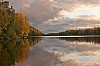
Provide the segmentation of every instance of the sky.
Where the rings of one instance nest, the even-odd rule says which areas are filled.
[[[57,32],[64,31],[70,29],[79,29],[88,28],[99,27],[100,25],[100,0],[8,0],[10,1],[10,5],[12,5],[16,11],[24,11],[28,18],[30,25],[39,29],[45,33]]]

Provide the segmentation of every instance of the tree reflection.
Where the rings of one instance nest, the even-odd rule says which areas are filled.
[[[23,39],[25,40],[22,40],[16,43],[17,45],[15,47],[15,61],[19,63],[23,64],[27,58],[29,53],[29,49],[30,45],[28,39]]]
[[[72,37],[74,38],[70,37],[71,38],[65,37],[67,38],[58,38],[61,40],[71,41],[72,43],[72,41],[85,42],[98,43],[100,43],[100,37]]]
[[[29,54],[30,48],[30,46],[34,45],[40,41],[42,39],[38,38],[34,38],[32,39],[25,39],[15,40],[5,41],[1,43],[0,44],[0,66],[15,66],[15,63],[19,63],[19,64],[23,65],[23,64],[27,58]]]
[[[16,43],[13,39],[12,41],[8,41],[5,43],[1,43],[0,46],[1,46],[0,51],[0,66],[10,66],[11,64],[11,66],[15,65],[15,61],[13,60],[15,60],[14,51],[14,47],[16,44]]]
[[[30,46],[34,45],[41,41],[43,39],[41,38],[36,37],[34,38],[29,38],[29,40]]]

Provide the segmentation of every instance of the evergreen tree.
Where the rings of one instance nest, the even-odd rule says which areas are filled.
[[[15,34],[14,23],[14,22],[11,18],[10,21],[7,27],[7,35],[8,37],[12,37],[15,36],[16,32]]]

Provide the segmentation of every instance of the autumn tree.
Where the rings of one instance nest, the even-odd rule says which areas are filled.
[[[9,2],[7,1],[3,1],[5,2],[0,2],[0,32],[1,34],[2,30],[6,29],[6,28],[9,23],[9,19],[10,19],[9,15],[9,11],[8,13],[9,9],[8,5],[9,7]]]
[[[17,13],[16,12],[15,23],[15,30],[17,34],[21,34],[21,36],[28,36],[28,34],[30,30],[28,21],[26,16],[22,11]]]
[[[19,36],[23,36],[34,35],[42,35],[43,33],[37,29],[33,28],[31,29],[33,30],[30,30],[31,28],[28,22],[28,20],[25,14],[23,13],[25,12],[19,11],[21,12],[16,12],[15,14],[15,11],[12,6],[10,8],[9,5],[9,1],[0,1],[0,36],[5,37],[12,37],[10,38],[17,36],[15,35]]]

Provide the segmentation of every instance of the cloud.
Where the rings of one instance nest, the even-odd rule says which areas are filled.
[[[100,5],[100,0],[79,0],[77,1],[81,4],[92,5]]]
[[[100,15],[98,15],[100,8],[100,0],[12,0],[14,1],[8,0],[10,1],[10,5],[13,5],[16,10],[16,11],[23,10],[26,14],[28,17],[29,21],[31,25],[36,27],[36,28],[40,29],[46,33],[51,32],[49,31],[54,32],[56,32],[66,30],[71,28],[76,29],[78,27],[83,27],[85,26],[89,27],[93,27],[93,24],[97,24],[95,23],[99,24],[98,22]],[[74,17],[75,19],[62,19],[58,18],[63,16],[62,15],[65,15],[65,17]],[[58,19],[53,19],[56,18]],[[51,22],[50,20],[51,18]],[[91,8],[93,9],[90,9]],[[63,13],[60,13],[61,12]]]
[[[69,18],[65,18],[63,19],[63,18],[58,20],[45,22],[43,24],[39,25],[38,29],[39,28],[40,29],[45,33],[55,32],[59,32],[71,29],[81,29],[78,27],[87,27],[85,28],[90,27],[90,28],[93,27],[98,27],[95,25],[100,23],[100,21],[92,19],[88,19],[87,17],[87,19],[77,18],[72,18],[74,19]],[[47,29],[47,27],[48,27],[48,28]]]
[[[60,0],[14,0],[12,1],[10,0],[11,4],[15,6],[14,7],[18,10],[23,9],[21,10],[26,10],[26,13],[29,14],[27,12],[30,12],[31,14],[31,9],[33,13],[32,14],[38,17],[39,17],[39,20],[41,15],[41,19],[43,19],[42,16],[45,18],[46,17],[51,17],[49,16],[53,17],[57,16],[57,11],[58,13],[60,8],[60,10],[73,11],[78,9],[76,8],[80,8],[82,6],[86,6],[86,7],[94,5],[95,6],[99,6],[100,4],[100,0],[94,0],[96,1],[92,0],[62,0],[64,1]],[[29,6],[31,7],[27,9],[24,7],[29,7]],[[35,18],[34,18],[32,19],[37,19]],[[38,12],[33,12],[36,11]],[[37,15],[40,14],[39,16]],[[42,13],[44,14],[41,14]]]
[[[11,3],[10,4],[14,6],[14,9],[15,7],[17,11],[22,10],[26,13],[28,17],[30,22],[34,22],[36,24],[34,25],[41,24],[41,22],[48,21],[46,20],[51,19],[57,16],[57,12],[59,11],[59,8],[53,7],[53,3],[52,5],[53,1],[54,0],[50,1],[52,0],[28,0],[30,1],[26,0],[13,0],[15,1],[10,1]]]
[[[68,11],[73,11],[80,7],[80,6],[84,6],[89,7],[90,6],[95,7],[100,6],[100,0],[62,0],[64,1],[60,0],[54,0],[58,3],[55,3],[60,5],[57,5],[63,8],[61,9],[64,9]]]
[[[91,15],[81,15],[77,17],[81,19],[94,20],[92,19],[96,20],[99,20],[100,17],[99,16]]]
[[[27,4],[24,3],[23,5],[24,7],[29,8],[30,6],[31,5]]]

